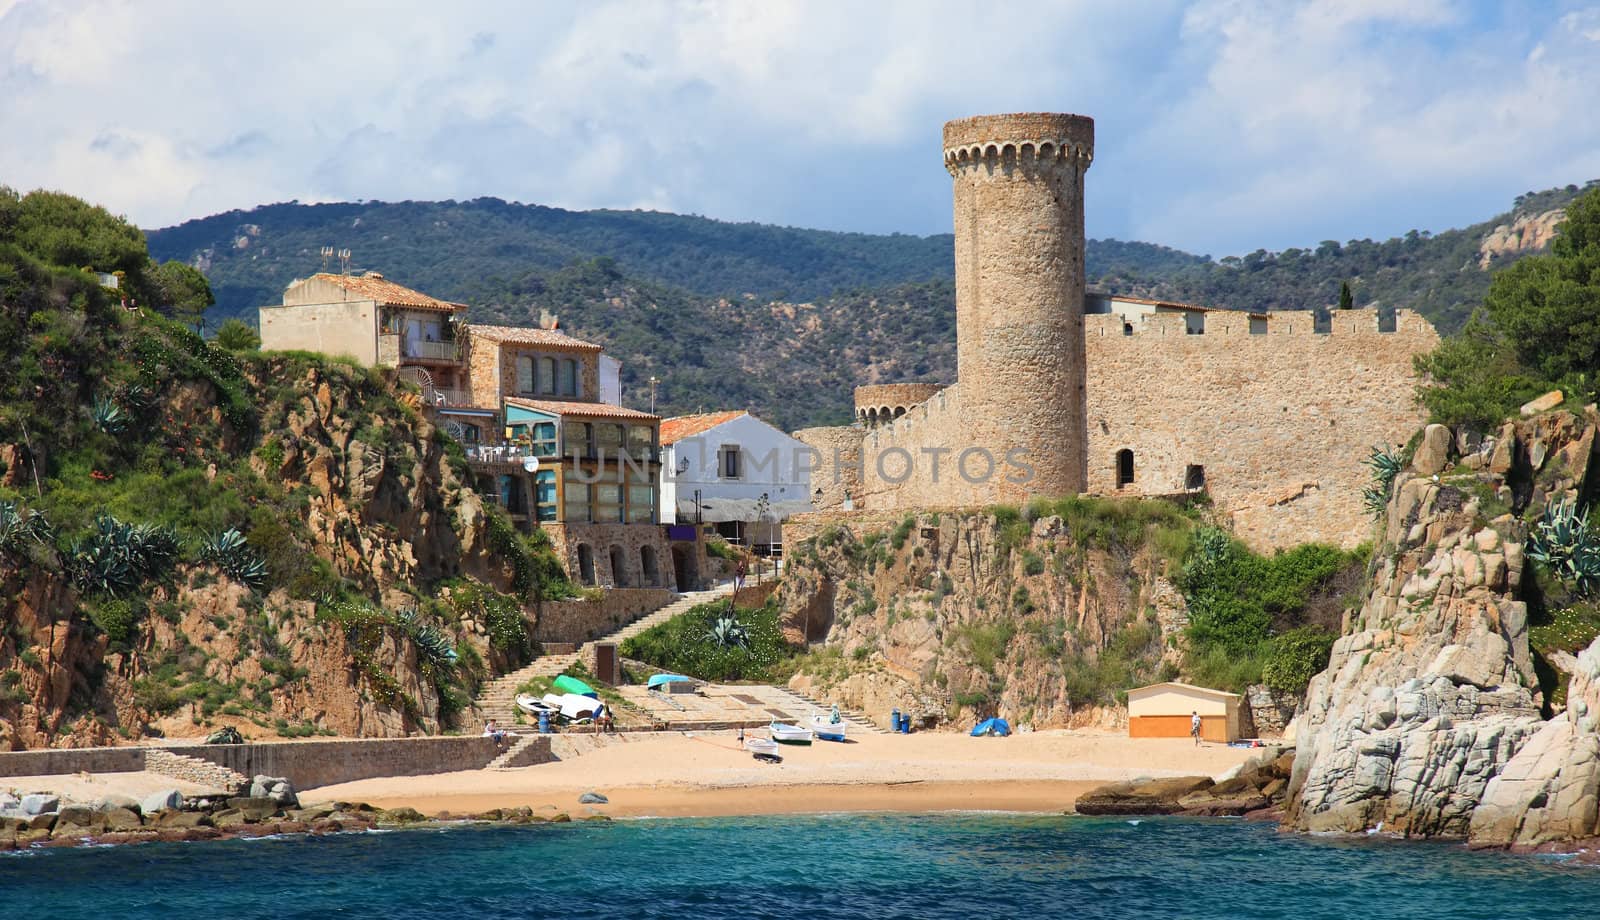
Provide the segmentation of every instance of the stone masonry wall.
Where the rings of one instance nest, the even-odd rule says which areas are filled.
[[[1154,314],[1131,335],[1125,335],[1120,316],[1087,316],[1088,490],[1096,494],[1162,495],[1185,491],[1187,466],[1202,465],[1205,485],[1218,508],[1231,515],[1237,534],[1259,550],[1319,539],[1351,548],[1365,538],[1371,526],[1360,495],[1371,476],[1363,462],[1372,446],[1402,444],[1426,419],[1414,400],[1413,355],[1433,349],[1439,337],[1427,320],[1407,310],[1398,311],[1395,332],[1380,332],[1375,310],[1335,311],[1329,333],[1314,333],[1311,312],[1286,311],[1270,313],[1267,334],[1251,335],[1246,313],[1208,312],[1204,335],[1186,335],[1182,314]],[[1135,474],[1131,486],[1117,488],[1117,451],[1133,450]]]
[[[633,589],[608,589],[600,600],[544,601],[540,603],[534,637],[538,642],[579,644],[611,632],[643,614],[660,608],[671,602],[674,593],[668,588],[637,588]]]
[[[862,494],[859,470],[864,430],[851,426],[810,427],[796,431],[791,435],[817,452],[810,473],[810,486],[814,491],[821,490],[821,496],[812,495],[812,507],[818,510],[842,508],[847,495],[857,500]]]
[[[622,587],[646,587],[677,588],[670,550],[661,525],[640,523],[628,524],[619,523],[562,523],[541,523],[540,528],[551,538],[556,554],[573,580],[582,582],[579,545],[588,545],[593,555],[595,584]],[[643,550],[647,547],[654,551],[656,571],[652,579],[645,570]],[[621,571],[613,570],[610,548],[614,545],[622,547],[624,564]]]
[[[232,745],[195,745],[179,749],[183,755],[204,759],[248,777],[260,774],[288,778],[300,790],[375,777],[425,775],[483,768],[501,752],[492,739],[482,736],[455,736],[393,739],[326,740]]]

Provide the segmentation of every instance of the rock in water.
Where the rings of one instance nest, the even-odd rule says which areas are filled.
[[[1556,411],[1507,425],[1499,434],[1485,480],[1466,487],[1416,474],[1439,461],[1430,457],[1397,477],[1366,598],[1333,647],[1328,668],[1312,680],[1295,727],[1299,745],[1286,803],[1286,824],[1305,830],[1356,832],[1383,823],[1387,830],[1410,836],[1464,838],[1471,834],[1498,841],[1521,838],[1530,815],[1538,825],[1553,791],[1533,779],[1552,774],[1554,760],[1572,765],[1574,782],[1584,785],[1586,750],[1540,720],[1540,695],[1528,643],[1528,609],[1521,597],[1527,519],[1584,482],[1594,453],[1594,421]],[[1514,512],[1487,520],[1479,494],[1510,497]],[[1584,809],[1577,789],[1559,801],[1569,816]],[[1507,481],[1513,470],[1533,470],[1533,483]],[[1532,463],[1533,446],[1562,462]],[[1487,795],[1496,806],[1479,818],[1473,815]],[[1556,820],[1563,829],[1582,825],[1582,816]],[[1510,772],[1514,757],[1536,761]],[[1551,737],[1536,747],[1529,740],[1547,731]],[[1489,791],[1504,770],[1507,779]]]
[[[177,789],[168,789],[151,794],[143,799],[140,805],[141,812],[145,815],[152,815],[165,810],[180,810],[183,806],[183,795]]]
[[[605,795],[590,791],[583,794],[577,799],[580,804],[608,804],[609,800]]]
[[[1566,710],[1544,725],[1487,786],[1482,803],[1472,817],[1469,838],[1474,845],[1531,847],[1546,843],[1600,837],[1600,727],[1600,638],[1575,658]]]

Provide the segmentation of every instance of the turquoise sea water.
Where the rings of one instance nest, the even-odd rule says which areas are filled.
[[[1230,821],[1103,819],[974,815],[852,816],[646,821],[412,831],[323,837],[45,850],[0,855],[0,901],[7,916],[44,918],[243,917],[675,918],[872,918],[1064,917],[1083,918],[1452,918],[1456,920],[1595,916],[1600,910],[1600,869],[1567,865],[1558,860],[1471,852],[1457,845],[1317,838],[1280,834],[1270,826]]]

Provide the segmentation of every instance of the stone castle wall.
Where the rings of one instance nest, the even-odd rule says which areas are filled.
[[[1271,549],[1316,539],[1354,547],[1371,529],[1360,495],[1371,474],[1363,462],[1373,446],[1401,444],[1425,422],[1425,413],[1415,404],[1412,356],[1433,349],[1439,337],[1427,320],[1407,310],[1397,311],[1395,331],[1381,332],[1376,310],[1335,311],[1325,332],[1316,332],[1311,311],[1271,312],[1265,334],[1251,334],[1247,313],[1207,312],[1204,334],[1186,334],[1183,314],[1155,314],[1129,336],[1117,315],[1086,316],[1088,443],[1088,491],[1098,494],[1161,495],[1187,491],[1190,465],[1203,468],[1204,485],[1218,508],[1231,515],[1236,532],[1254,547]],[[1125,449],[1133,451],[1134,482],[1119,489],[1117,453]]]
[[[812,504],[815,509],[837,509],[843,507],[847,496],[857,500],[862,495],[860,469],[863,429],[850,426],[826,426],[797,430],[791,435],[817,452],[810,473],[810,486],[813,491]]]

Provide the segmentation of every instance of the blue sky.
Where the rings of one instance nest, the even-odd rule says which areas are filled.
[[[970,4],[929,0],[523,3],[493,1],[233,4],[168,0],[0,0],[0,185],[59,188],[96,200],[148,227],[272,201],[497,197],[574,208],[650,208],[739,220],[872,232],[948,233],[950,194],[939,151],[939,126],[949,118],[1004,111],[1071,111],[1097,119],[1097,155],[1087,181],[1089,234],[1162,243],[1215,256],[1464,225],[1498,213],[1520,192],[1600,178],[1600,1],[1471,3],[1448,0],[1210,0]]]

